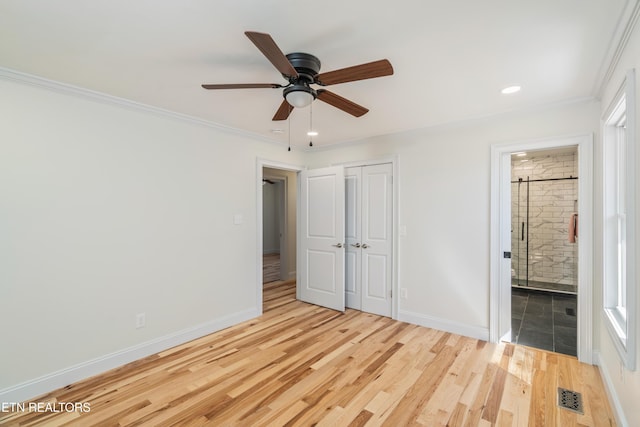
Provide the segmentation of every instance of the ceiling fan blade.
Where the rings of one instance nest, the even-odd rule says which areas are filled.
[[[281,85],[273,83],[271,84],[266,84],[202,84],[201,86],[205,89],[240,89],[261,88],[280,88],[285,87]]]
[[[246,30],[245,34],[263,54],[275,67],[281,74],[288,76],[298,77],[298,74],[296,70],[269,34],[247,31]]]
[[[272,120],[275,121],[279,121],[286,120],[289,116],[292,111],[293,111],[294,107],[289,104],[286,100],[283,100],[283,101],[274,116]]]
[[[359,65],[319,74],[315,78],[315,83],[324,86],[348,82],[373,78],[391,75],[393,74],[393,68],[391,64],[387,59],[381,60]]]
[[[356,117],[359,117],[367,113],[369,110],[353,102],[334,93],[323,89],[317,90],[317,99],[327,103],[352,115]]]

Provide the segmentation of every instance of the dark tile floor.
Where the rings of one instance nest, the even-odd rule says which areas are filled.
[[[577,352],[577,300],[576,295],[563,294],[526,290],[519,288],[512,288],[512,342],[545,350],[576,356]]]

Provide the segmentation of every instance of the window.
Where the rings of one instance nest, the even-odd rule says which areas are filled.
[[[636,314],[635,299],[636,286],[635,279],[635,241],[634,237],[635,223],[635,164],[635,149],[634,144],[635,120],[634,101],[635,94],[634,73],[632,69],[627,75],[624,85],[615,98],[605,120],[603,132],[604,172],[603,194],[604,208],[604,261],[603,294],[605,322],[623,362],[628,369],[635,370],[635,351],[636,347],[635,318]]]

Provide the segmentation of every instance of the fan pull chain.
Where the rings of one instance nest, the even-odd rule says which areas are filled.
[[[287,117],[288,127],[288,149],[287,151],[291,152],[291,131],[290,114],[288,118]]]
[[[312,108],[313,102],[309,105],[310,111],[310,115],[309,134],[310,138],[309,145],[311,148],[313,145],[312,140],[313,136],[312,133],[313,129],[312,112]]]

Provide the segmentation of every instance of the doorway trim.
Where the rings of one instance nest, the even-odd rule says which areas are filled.
[[[593,238],[593,134],[491,144],[491,209],[490,232],[490,323],[489,338],[491,342],[499,342],[503,337],[500,331],[510,330],[511,315],[510,310],[511,284],[511,271],[510,260],[503,258],[503,253],[511,251],[511,224],[510,211],[511,193],[510,189],[511,173],[511,154],[515,152],[559,148],[570,146],[578,146],[578,211],[580,215],[580,237],[578,241],[578,285],[577,354],[580,361],[591,364],[593,359],[593,284],[592,280]]]
[[[263,222],[263,198],[262,189],[263,169],[264,167],[291,171],[296,173],[306,168],[302,166],[280,162],[262,158],[256,158],[256,191],[256,238],[257,242],[256,247],[256,301],[258,316],[263,314]]]

